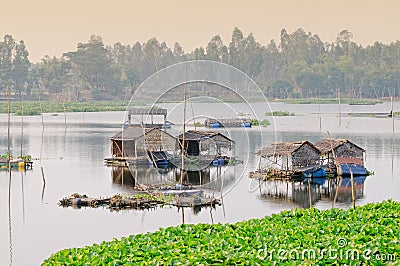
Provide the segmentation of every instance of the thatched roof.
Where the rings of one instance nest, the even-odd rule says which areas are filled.
[[[156,107],[144,107],[142,108],[133,108],[129,110],[129,114],[132,115],[167,115],[167,109],[160,108]]]
[[[218,132],[209,131],[205,131],[187,130],[184,135],[185,141],[200,141],[216,137],[216,136],[220,136],[224,138],[229,141],[234,143],[234,141],[226,136]],[[183,134],[181,134],[177,137],[181,140],[183,138]]]
[[[289,156],[291,155],[304,145],[308,146],[312,149],[319,153],[319,150],[311,143],[307,141],[304,141],[300,142],[282,142],[272,143],[268,146],[263,148],[259,151],[256,154],[262,157],[281,156]]]
[[[132,126],[125,129],[112,137],[111,136],[111,140],[125,140],[123,141],[130,140],[134,140],[150,132],[150,131],[157,130],[161,131],[160,129],[156,128],[146,128],[138,126]]]
[[[334,150],[340,146],[346,143],[349,143],[354,146],[363,151],[365,151],[364,149],[360,147],[346,139],[325,139],[318,141],[315,145],[315,147],[323,154],[325,154],[332,150],[333,148]]]

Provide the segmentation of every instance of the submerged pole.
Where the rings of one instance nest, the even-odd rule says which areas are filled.
[[[24,112],[23,99],[23,95],[22,93],[21,104],[21,138],[20,155],[22,159],[23,153],[23,146],[24,130]]]
[[[8,162],[8,168],[11,169],[11,162],[10,145],[10,98],[11,94],[10,85],[10,81],[8,81],[8,156],[7,154]]]
[[[341,186],[342,179],[339,175],[336,181],[337,181],[337,182],[335,195],[332,203],[332,207],[333,209],[335,202],[336,204],[336,198],[337,200],[340,184]]]
[[[312,201],[311,186],[311,176],[308,180],[308,184],[309,198],[310,209],[312,206]]]
[[[352,200],[353,208],[355,208],[355,197],[354,186],[354,182],[353,173],[351,169],[350,169],[351,185]]]
[[[394,120],[395,114],[393,106],[393,95],[391,98],[391,109],[392,127],[392,159],[391,164],[392,162],[391,168],[392,172],[392,176],[393,178],[394,170],[394,152],[395,134],[395,118]]]
[[[338,98],[338,103],[339,119],[339,126],[341,126],[341,107],[340,94],[340,90],[338,86],[337,90]]]

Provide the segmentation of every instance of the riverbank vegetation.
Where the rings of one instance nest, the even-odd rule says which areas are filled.
[[[369,264],[373,265],[390,264],[396,265],[400,260],[400,243],[399,239],[400,225],[400,203],[389,200],[381,203],[371,203],[348,210],[336,209],[323,210],[313,209],[293,209],[259,219],[254,219],[233,224],[207,224],[183,225],[162,229],[153,233],[132,235],[124,238],[81,248],[72,248],[59,251],[44,261],[44,265],[123,265],[127,264],[162,265],[166,264],[171,265],[179,264],[186,265],[258,265],[278,263],[278,264],[295,265],[302,263],[307,265],[320,264],[336,264],[340,265]]]
[[[280,99],[276,101],[278,101],[290,104],[336,104],[339,102],[338,98],[303,98],[299,99]],[[374,105],[379,103],[383,103],[383,101],[379,99],[361,99],[347,98],[343,98],[345,99],[340,99],[341,104],[360,105]]]
[[[0,42],[0,98],[5,98],[9,81],[13,98],[35,99],[65,101],[77,101],[81,99],[94,100],[127,100],[142,82],[157,71],[173,64],[189,60],[210,60],[225,63],[237,68],[253,79],[269,99],[335,98],[340,94],[342,98],[356,99],[369,98],[386,98],[399,95],[400,79],[400,62],[399,58],[400,42],[395,40],[388,45],[378,41],[365,47],[353,41],[353,34],[346,29],[338,33],[336,41],[329,43],[323,40],[316,34],[299,29],[291,33],[281,29],[279,40],[272,40],[264,45],[258,42],[252,32],[246,36],[240,29],[234,27],[229,44],[224,42],[219,35],[213,36],[206,46],[196,48],[192,51],[185,51],[177,41],[169,48],[166,43],[153,38],[146,41],[129,44],[116,43],[112,45],[104,44],[101,36],[92,35],[87,42],[78,43],[76,49],[53,57],[46,56],[39,62],[34,64],[29,61],[29,52],[24,42],[15,40],[12,35],[5,35]],[[217,93],[221,90],[210,88]]]
[[[113,111],[123,111],[127,110],[128,102],[118,101],[107,101],[85,102],[65,102],[43,101],[12,101],[10,107],[10,111],[16,115],[22,115],[22,109],[25,116],[32,115],[39,115],[42,113],[53,113],[74,112],[90,112]],[[8,102],[0,102],[0,113],[8,113]]]

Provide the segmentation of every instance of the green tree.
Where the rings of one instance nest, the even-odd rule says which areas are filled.
[[[78,43],[77,51],[65,53],[64,56],[71,64],[73,72],[76,75],[90,87],[93,99],[103,99],[111,97],[121,91],[120,80],[121,74],[117,72],[119,70],[114,64],[110,52],[106,49],[100,36],[92,35],[88,43]]]
[[[12,75],[15,86],[15,89],[17,93],[22,94],[26,89],[28,85],[28,80],[30,64],[28,57],[29,54],[23,41],[21,41],[16,45],[15,50],[15,55],[13,59],[12,65],[12,69],[13,75]]]
[[[12,59],[13,53],[15,46],[15,42],[14,38],[10,35],[5,35],[2,42],[1,40],[0,43],[0,87],[5,91],[7,91],[7,85],[10,80],[11,83],[12,79]]]

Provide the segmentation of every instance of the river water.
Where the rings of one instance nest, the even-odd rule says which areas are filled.
[[[59,249],[89,245],[133,234],[156,231],[157,229],[186,223],[226,223],[258,218],[287,209],[309,207],[309,193],[305,185],[280,182],[259,183],[248,178],[248,172],[256,169],[259,160],[255,154],[260,148],[273,141],[292,141],[307,140],[314,142],[327,137],[327,131],[334,138],[346,138],[367,150],[365,167],[375,173],[357,184],[356,201],[357,205],[389,199],[400,200],[400,175],[398,171],[400,159],[399,119],[394,120],[395,133],[393,139],[391,118],[384,115],[390,110],[390,102],[371,106],[360,106],[342,105],[340,117],[337,105],[303,105],[272,103],[268,106],[264,103],[252,103],[250,110],[248,105],[239,103],[223,104],[192,103],[193,114],[202,113],[197,122],[206,117],[224,117],[231,111],[232,117],[240,112],[250,116],[256,115],[260,120],[268,118],[272,125],[262,128],[220,130],[236,142],[235,154],[243,163],[236,166],[209,169],[202,173],[206,193],[223,194],[223,205],[214,209],[204,208],[199,211],[188,208],[179,210],[174,207],[166,207],[149,210],[134,210],[114,211],[104,208],[86,208],[76,209],[59,207],[57,201],[75,192],[95,197],[106,197],[114,194],[131,195],[135,177],[141,183],[174,180],[178,174],[174,170],[158,172],[154,169],[142,168],[132,171],[104,166],[103,159],[110,156],[110,137],[117,133],[125,119],[125,112],[71,113],[54,115],[45,113],[42,128],[41,116],[24,117],[23,153],[34,157],[33,170],[9,172],[4,170],[0,171],[0,242],[1,246],[0,265],[37,265]],[[312,204],[319,209],[332,208],[332,194],[325,187],[312,186]],[[19,156],[21,144],[21,117],[11,116],[11,139],[12,153]],[[163,104],[169,111],[168,120],[176,124],[169,130],[173,135],[181,129],[182,107],[174,104]],[[7,154],[7,115],[0,115],[0,154]],[[344,188],[339,193],[335,207],[347,208],[351,207],[351,193]],[[295,116],[270,118],[263,115],[266,109],[294,112]],[[199,176],[191,176],[190,181],[196,183]],[[41,166],[46,182],[43,187]],[[395,103],[395,109],[399,107],[399,103]]]

